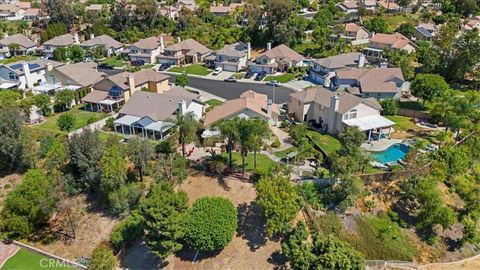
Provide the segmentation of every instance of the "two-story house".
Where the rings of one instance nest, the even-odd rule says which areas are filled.
[[[309,74],[309,78],[312,82],[323,85],[326,87],[330,87],[332,77],[335,77],[337,70],[347,68],[363,68],[368,62],[363,54],[356,52],[352,52],[329,57],[325,58],[317,59],[312,61],[312,65]]]
[[[43,59],[36,59],[28,62],[22,61],[1,65],[0,66],[0,88],[7,89],[12,87],[23,90],[28,88],[29,89],[33,89],[34,86],[42,83],[46,81],[46,77],[45,74],[52,69],[63,65],[64,64],[59,62]]]
[[[369,61],[373,62],[378,61],[384,57],[383,50],[400,50],[408,52],[406,53],[411,53],[415,52],[418,47],[415,43],[403,35],[399,33],[388,34],[378,33],[373,33],[370,39],[370,43],[368,47],[364,49],[364,53]]]
[[[334,90],[343,89],[351,94],[366,98],[372,97],[377,99],[394,98],[399,98],[402,91],[408,90],[408,85],[405,80],[402,72],[400,68],[391,68],[383,67],[381,68],[363,68],[340,69],[336,71],[336,76],[332,78],[331,82],[330,89]]]
[[[391,0],[379,0],[378,2],[377,0],[377,5],[385,10],[389,13],[395,13],[400,11],[400,7],[398,4]]]
[[[156,59],[158,55],[162,52],[164,48],[164,44],[163,37],[162,36],[158,37],[150,37],[142,39],[131,45],[130,48],[129,57],[131,61],[137,61],[142,60],[147,64],[151,64],[156,63]]]
[[[247,63],[250,58],[251,51],[251,47],[250,43],[237,42],[237,43],[224,46],[222,49],[207,57],[206,57],[205,61],[208,66],[217,68],[221,68],[226,71],[232,71],[237,72],[246,68],[247,67]]]
[[[89,41],[88,39],[79,45],[84,49],[84,50],[89,51],[99,47],[103,48],[104,56],[109,57],[113,55],[117,55],[121,53],[123,49],[124,45],[111,37],[111,36],[107,35],[103,35],[96,37],[92,34],[91,33]]]
[[[203,62],[205,57],[211,54],[211,51],[206,47],[193,39],[188,39],[179,42],[169,46],[164,49],[163,53],[158,56],[159,63],[164,64],[164,63],[173,65],[177,65],[193,63],[199,63]]]
[[[34,53],[37,44],[31,40],[26,36],[22,34],[16,34],[9,36],[5,33],[4,37],[0,41],[0,59],[4,59],[13,56],[20,55],[24,55]]]
[[[317,125],[320,129],[333,135],[337,135],[343,131],[346,127],[356,127],[365,133],[368,140],[390,138],[391,128],[395,123],[380,115],[381,107],[379,103],[373,98],[361,98],[346,92],[338,91],[333,92],[328,89],[321,87],[311,87],[303,91],[290,94],[290,100],[288,103],[288,113],[293,114],[297,122],[308,122]]]
[[[52,58],[54,50],[58,48],[66,48],[74,44],[79,44],[79,37],[77,33],[73,34],[75,35],[70,34],[66,34],[58,36],[55,37],[43,43],[42,47],[44,55],[48,58]]]
[[[270,74],[277,72],[285,72],[291,67],[299,66],[303,66],[304,57],[285,45],[283,44],[279,45],[272,49],[271,47],[271,43],[267,43],[267,50],[256,58],[254,62],[249,62],[248,65],[249,69],[254,72],[260,72],[264,71]]]
[[[364,44],[369,42],[370,34],[370,32],[363,27],[358,25],[354,23],[346,23],[342,37],[347,39],[354,45]]]
[[[417,26],[416,26],[413,32],[413,36],[414,36],[416,40],[424,40],[428,41],[432,40],[433,37],[435,37],[439,30],[439,26],[435,24],[431,23],[421,23]]]

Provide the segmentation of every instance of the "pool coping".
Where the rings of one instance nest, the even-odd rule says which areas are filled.
[[[395,144],[406,144],[408,145],[406,140],[398,139],[385,139],[381,141],[364,142],[361,146],[361,149],[366,151],[369,152],[381,152],[386,150],[390,147]]]

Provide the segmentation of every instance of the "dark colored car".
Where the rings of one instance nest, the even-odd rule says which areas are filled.
[[[164,63],[165,64],[161,64],[158,69],[160,71],[164,71],[170,68],[171,66],[170,64]]]
[[[264,71],[260,72],[259,72],[255,78],[254,80],[257,81],[261,81],[266,77],[267,73]]]
[[[114,67],[108,64],[104,63],[98,65],[98,69],[111,70],[114,68]]]
[[[254,74],[254,72],[250,70],[248,70],[245,74],[244,78],[248,79],[252,77]]]
[[[146,63],[145,62],[144,60],[135,60],[131,62],[131,65],[134,66],[142,66]]]

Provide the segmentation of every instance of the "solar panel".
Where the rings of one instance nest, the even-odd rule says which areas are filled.
[[[10,66],[11,68],[17,70],[15,69],[19,69],[22,68],[22,64],[15,64]]]
[[[35,63],[31,64],[28,64],[30,70],[31,68],[31,70],[34,69],[39,68],[41,66],[39,64]]]

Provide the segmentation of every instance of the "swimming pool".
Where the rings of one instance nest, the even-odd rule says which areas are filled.
[[[383,151],[379,152],[371,152],[370,155],[379,162],[382,163],[387,163],[396,162],[399,160],[404,158],[406,154],[410,151],[410,147],[408,145],[401,143],[397,143],[390,146],[390,147]]]

